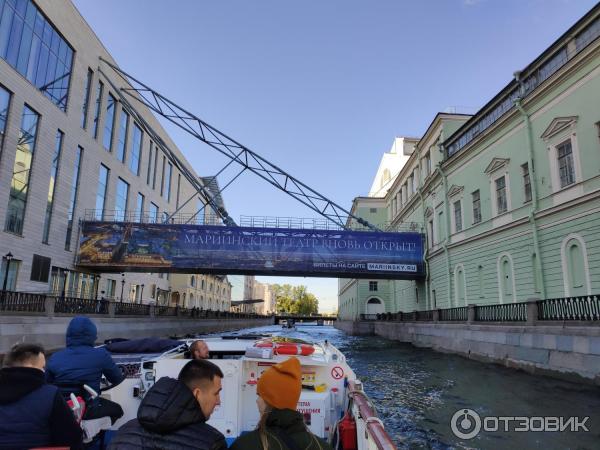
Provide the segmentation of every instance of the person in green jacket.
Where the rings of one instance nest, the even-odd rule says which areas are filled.
[[[301,368],[299,360],[294,356],[285,361],[272,366],[261,375],[257,384],[257,404],[260,414],[260,419],[256,429],[239,437],[232,445],[230,450],[333,450],[330,445],[310,432],[304,423],[302,414],[295,410],[301,393]]]

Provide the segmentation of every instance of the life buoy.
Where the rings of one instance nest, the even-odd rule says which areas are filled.
[[[313,345],[288,342],[274,342],[270,339],[260,340],[261,341],[256,342],[255,347],[264,348],[273,348],[273,353],[281,355],[295,355],[308,356],[314,353],[315,349]]]

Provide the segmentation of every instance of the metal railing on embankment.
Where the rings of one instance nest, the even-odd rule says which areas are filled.
[[[156,305],[88,299],[71,297],[59,297],[50,295],[8,291],[0,291],[0,314],[43,316],[95,315],[101,317],[122,317],[126,316],[145,317],[172,317],[203,320],[210,319],[266,319],[272,317],[251,313],[245,313],[205,310],[197,308],[183,308],[176,306],[170,306]]]
[[[531,299],[525,302],[490,305],[471,305],[454,308],[407,312],[372,314],[361,314],[360,319],[368,321],[415,322],[464,323],[474,323],[515,324],[520,323],[529,324],[578,323],[589,322],[593,324],[600,324],[600,295],[582,296],[558,298],[541,300],[537,299]]]

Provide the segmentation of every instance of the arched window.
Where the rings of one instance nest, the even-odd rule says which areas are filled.
[[[589,269],[585,242],[582,237],[576,234],[571,234],[564,239],[561,250],[562,262],[564,277],[565,296],[574,296],[589,295],[591,292],[591,288],[589,276]]]
[[[369,298],[366,305],[366,309],[365,313],[368,314],[377,314],[384,313],[385,309],[383,303],[380,299],[375,297],[370,297],[372,298]]]
[[[498,274],[499,296],[500,303],[516,302],[514,271],[511,255],[507,253],[504,253],[499,256],[497,267]]]

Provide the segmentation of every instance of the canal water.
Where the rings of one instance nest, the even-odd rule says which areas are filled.
[[[376,337],[349,336],[333,327],[299,324],[295,330],[284,330],[278,325],[243,330],[243,332],[279,334],[311,341],[328,340],[345,354],[349,364],[364,384],[365,390],[374,402],[387,430],[400,449],[423,449],[446,450],[452,449],[511,450],[539,449],[550,450],[588,450],[600,449],[600,389],[588,386],[536,376],[500,366],[484,364],[454,355],[441,353]],[[483,418],[495,416],[510,417],[579,417],[589,432],[503,432],[482,431],[471,440],[461,440],[453,434],[450,423],[455,412],[471,408]],[[497,425],[503,430],[505,421],[487,419],[488,428]],[[534,429],[540,427],[541,419],[529,422]],[[511,429],[524,423],[509,422]],[[458,431],[471,431],[472,427]]]

